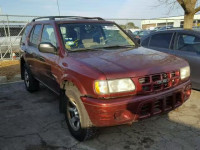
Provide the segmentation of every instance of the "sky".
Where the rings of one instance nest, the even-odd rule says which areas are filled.
[[[134,18],[139,19],[137,18],[143,19],[143,18],[147,19],[151,18],[164,17],[169,16],[167,15],[174,16],[183,15],[183,11],[181,9],[172,11],[169,15],[168,12],[169,8],[165,6],[156,7],[158,0],[58,0],[60,8],[61,15],[70,15],[93,16],[97,16],[107,18]],[[54,15],[58,15],[57,0],[0,0],[0,6],[2,10],[3,14],[20,15],[30,15],[39,16]]]
[[[60,15],[71,16],[77,16],[102,17],[106,19],[120,18],[142,19],[149,19],[162,17],[175,16],[183,15],[183,12],[181,8],[169,12],[169,7],[162,5],[158,7],[158,0],[58,0],[60,11]],[[52,16],[59,15],[57,4],[57,0],[0,0],[0,7],[2,11],[2,14],[17,15],[45,16]],[[138,26],[142,25],[140,20],[113,20],[119,24],[125,24],[128,22],[134,22]]]

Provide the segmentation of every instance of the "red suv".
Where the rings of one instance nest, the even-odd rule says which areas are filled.
[[[27,25],[21,40],[21,48],[24,52],[21,58],[21,75],[25,83],[26,89],[31,92],[35,91],[39,89],[39,83],[41,83],[60,96],[60,111],[64,113],[69,130],[74,137],[80,141],[88,139],[95,135],[97,127],[113,126],[117,125],[134,123],[134,121],[146,118],[172,110],[184,103],[189,97],[191,93],[190,72],[190,67],[186,61],[175,56],[137,46],[128,34],[123,30],[114,22],[106,21],[101,18],[93,18],[73,16],[63,16],[55,17],[45,17],[37,18]]]

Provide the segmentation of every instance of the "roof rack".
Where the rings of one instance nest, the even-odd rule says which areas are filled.
[[[41,17],[35,18],[31,21],[34,22],[37,20],[41,19],[45,19],[54,20],[58,18],[71,19],[92,19],[90,20],[94,19],[101,20],[105,20],[103,18],[99,17],[89,17],[75,16],[44,16],[46,17]]]

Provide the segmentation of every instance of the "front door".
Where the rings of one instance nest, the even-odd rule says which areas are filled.
[[[52,70],[56,70],[53,68],[56,67],[56,62],[58,61],[59,57],[56,53],[43,53],[39,51],[39,55],[38,59],[40,71],[41,81],[42,82],[46,85],[52,90],[57,93],[59,93],[59,85],[57,81],[57,75],[56,77]],[[47,24],[43,26],[43,28],[41,36],[41,43],[45,42],[46,43],[50,43],[57,48],[57,42],[55,34],[53,25],[49,24]]]

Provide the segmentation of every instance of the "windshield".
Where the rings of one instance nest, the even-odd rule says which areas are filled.
[[[112,47],[135,46],[134,42],[119,28],[114,24],[88,23],[76,23],[74,24],[60,24],[60,31],[62,35],[63,41],[66,49],[72,51],[81,50],[96,49]]]

